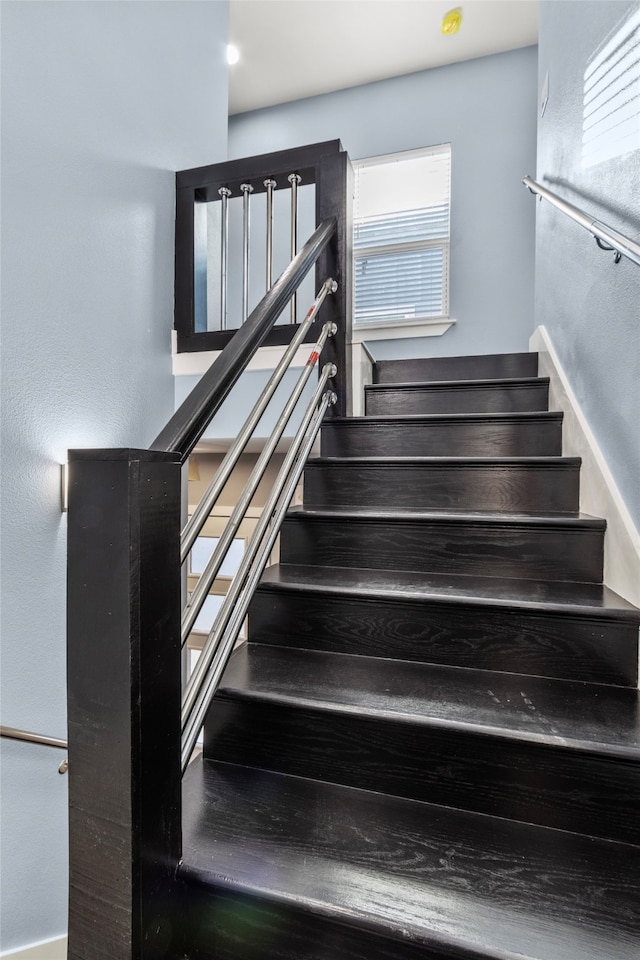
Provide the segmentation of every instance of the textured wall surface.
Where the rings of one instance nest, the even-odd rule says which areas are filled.
[[[640,268],[625,259],[615,266],[611,255],[599,251],[588,233],[546,203],[538,203],[535,297],[536,322],[546,326],[564,369],[610,467],[636,525],[640,529]],[[591,166],[584,166],[582,149],[584,81],[585,70],[611,33],[640,9],[639,3],[545,0],[540,4],[539,89],[549,73],[549,98],[545,113],[539,121],[538,152],[538,180],[574,204],[636,240],[640,241],[640,132],[634,149]]]
[[[2,5],[2,282],[2,723],[66,738],[65,681],[65,585],[66,519],[60,514],[59,467],[68,447],[149,445],[174,407],[169,345],[173,311],[174,171],[226,158],[226,80],[227,2],[9,2]],[[64,933],[66,926],[66,779],[58,776],[59,751],[2,741],[2,950]]]
[[[229,126],[229,157],[239,157],[335,138],[341,139],[352,160],[446,142],[452,143],[451,314],[458,322],[442,337],[371,344],[374,356],[448,355],[526,350],[533,327],[533,288],[534,210],[519,180],[536,168],[536,47],[528,48],[353,88],[232,117]]]

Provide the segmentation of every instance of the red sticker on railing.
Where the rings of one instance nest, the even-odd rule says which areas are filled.
[[[305,320],[309,319],[309,317],[313,314],[315,307],[315,305],[312,305],[308,311],[307,316],[306,314]]]
[[[319,353],[317,351],[313,351],[309,357],[306,365],[313,367],[317,362],[319,357]]]

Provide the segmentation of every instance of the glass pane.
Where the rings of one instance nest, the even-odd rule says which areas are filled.
[[[441,238],[447,238],[449,233],[449,204],[445,203],[430,208],[416,209],[399,214],[393,214],[367,218],[360,221],[354,225],[354,250],[384,245]]]
[[[193,630],[208,633],[212,626],[216,616],[224,600],[224,596],[210,594],[206,598],[199,614],[194,624]]]
[[[190,572],[197,575],[202,573],[218,542],[218,538],[202,536],[196,539],[190,554]],[[232,542],[220,568],[219,575],[226,576],[233,576],[237,571],[244,553],[244,539],[236,539]]]
[[[424,250],[375,254],[362,254],[355,259],[355,322],[387,322],[393,320],[412,319],[443,315],[444,248],[429,248]]]
[[[356,164],[356,199],[354,213],[356,221],[366,218],[397,213],[449,203],[450,187],[450,145],[446,145],[417,156],[412,151],[409,156],[401,154]]]

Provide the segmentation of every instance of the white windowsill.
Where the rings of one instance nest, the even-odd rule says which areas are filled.
[[[358,343],[380,340],[400,339],[439,336],[443,335],[450,327],[456,323],[456,319],[446,318],[397,321],[384,323],[376,322],[353,324],[351,342]]]

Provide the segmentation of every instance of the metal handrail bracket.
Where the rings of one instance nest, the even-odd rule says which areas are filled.
[[[527,175],[522,182],[531,192],[546,200],[588,231],[601,249],[614,252],[614,260],[617,264],[623,256],[640,267],[640,244],[631,239],[608,225],[592,217],[579,208],[559,196],[552,191],[538,183]]]
[[[57,748],[66,750],[68,746],[67,741],[39,734],[29,731],[2,725],[0,727],[0,737],[23,742],[27,742],[54,748]],[[58,773],[63,774],[68,771],[68,760],[66,757],[58,767]]]

